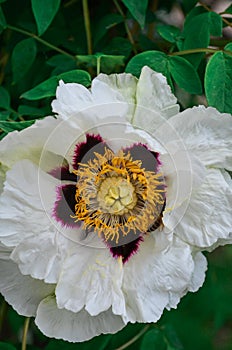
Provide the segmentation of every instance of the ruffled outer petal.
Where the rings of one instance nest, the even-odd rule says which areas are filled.
[[[178,113],[179,111],[179,105],[176,105],[177,101],[176,97],[172,93],[170,87],[167,83],[166,78],[161,74],[153,71],[149,67],[145,66],[142,70],[137,86],[136,97],[136,108],[134,116],[132,120],[132,124],[151,133],[155,131],[159,125],[165,122],[165,120]]]
[[[123,289],[125,294],[127,317],[123,319],[127,322],[155,322],[159,319],[163,312],[164,308],[176,307],[180,299],[188,290],[193,289],[193,284],[195,290],[201,286],[204,280],[204,275],[195,264],[190,246],[176,237],[172,238],[169,234],[169,242],[164,232],[155,231],[153,236],[146,237],[142,245],[141,243],[138,253],[124,266],[124,278]]]
[[[203,162],[204,165],[217,167],[232,170],[232,122],[231,115],[219,113],[215,108],[210,107],[206,108],[203,105],[186,110],[171,118],[158,129],[154,134],[158,139],[162,138],[164,143],[171,146],[175,145],[176,141],[182,140],[183,144],[185,145],[186,149],[190,151]]]
[[[125,314],[125,306],[124,297],[121,288],[123,275],[123,271],[122,267],[117,260],[112,257],[108,249],[104,245],[99,249],[86,245],[75,244],[73,247],[64,263],[60,278],[57,285],[56,292],[57,303],[59,308],[64,308],[73,312],[78,312],[84,308],[93,316],[97,315],[104,311],[108,310],[111,306],[114,314]],[[99,240],[98,236],[95,233],[95,240]],[[91,243],[93,246],[93,241]]]
[[[115,333],[124,327],[125,325],[120,316],[114,315],[110,309],[96,316],[90,316],[87,311],[83,309],[80,312],[76,313],[63,309],[59,309],[56,304],[55,298],[50,296],[42,301],[38,308],[35,323],[44,334],[50,337],[67,340],[71,342],[79,342],[91,339],[93,337],[102,334],[111,333]]]
[[[5,247],[4,249],[0,247],[0,291],[3,296],[8,303],[12,305],[15,310],[20,314],[26,316],[35,316],[37,308],[42,299],[54,292],[55,285],[51,284],[47,284],[42,281],[34,279],[29,276],[25,276],[21,274],[17,266],[14,262],[9,260],[9,252],[6,252]]]
[[[53,283],[57,282],[59,276],[62,263],[68,253],[71,240],[66,238],[65,235],[69,237],[69,232],[52,218],[52,212],[56,197],[56,186],[60,181],[38,169],[39,168],[28,160],[24,160],[15,164],[7,174],[4,192],[0,199],[0,212],[1,216],[0,227],[0,241],[12,249],[11,258],[17,263],[22,274],[31,276],[38,279],[43,279],[48,283]],[[78,229],[73,232],[78,236]]]
[[[219,170],[211,168],[208,171],[203,184],[196,190],[192,192],[189,204],[179,224],[175,227],[175,231],[178,236],[189,244],[194,246],[201,250],[214,248],[221,243],[221,240],[228,243],[232,242],[231,236],[232,228],[232,180],[227,177],[225,181],[225,175]],[[175,226],[182,208],[181,206],[172,212],[172,225]],[[165,223],[165,216],[164,218],[164,225]]]
[[[11,170],[8,171],[4,188],[4,191],[0,199],[0,214],[1,218],[0,225],[0,241],[6,245],[13,247],[18,244],[23,240],[31,236],[37,236],[41,233],[54,234],[55,230],[49,217],[49,213],[45,213],[44,205],[51,210],[55,201],[55,188],[58,182],[58,180],[47,174],[42,171],[34,164],[27,160],[22,160],[14,165]],[[42,203],[40,196],[42,192],[47,194],[43,197],[46,203]]]
[[[78,114],[88,110],[89,116],[91,120],[94,115],[98,116],[99,122],[103,116],[107,116],[118,115],[118,117],[125,115],[128,109],[128,105],[127,102],[118,90],[113,89],[101,79],[95,78],[92,83],[91,91],[79,84],[73,83],[68,83],[66,84],[61,81],[57,89],[56,94],[56,99],[52,103],[52,107],[54,112],[58,114],[65,120],[67,120]],[[88,125],[88,120],[86,120],[86,125]]]

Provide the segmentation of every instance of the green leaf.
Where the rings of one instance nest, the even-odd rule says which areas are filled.
[[[33,120],[29,121],[14,122],[0,121],[0,130],[1,128],[4,132],[8,133],[15,130],[21,130],[26,128],[32,125],[35,121],[36,120]]]
[[[138,344],[139,342],[140,344],[141,339],[144,334],[144,329],[148,327],[144,324],[139,323],[131,324],[129,322],[129,324],[116,334],[112,335],[109,345],[106,350],[117,349],[123,347],[123,345],[129,342],[135,337],[136,337],[141,334],[141,336],[139,337],[137,342],[133,342],[132,346],[130,347],[126,347],[127,350],[139,349]]]
[[[16,349],[12,344],[4,342],[0,342],[0,349],[3,350],[16,350]]]
[[[232,51],[232,41],[231,43],[227,44],[224,49],[230,51]]]
[[[5,88],[0,86],[0,108],[8,109],[10,106],[10,97],[9,93]]]
[[[144,28],[146,16],[146,12],[148,4],[148,0],[121,0],[131,13],[132,15],[142,28]]]
[[[183,43],[182,50],[186,50],[198,48],[203,48],[208,47],[210,40],[210,17],[207,13],[203,13],[194,17],[193,17],[185,23],[184,29],[182,34],[184,38]],[[185,57],[197,68],[204,54],[198,53],[196,54],[192,54]]]
[[[168,58],[166,54],[162,52],[153,50],[155,51],[146,51],[135,56],[129,61],[125,71],[134,75],[138,77],[139,77],[142,68],[146,65],[158,72],[165,74],[163,75],[167,75],[167,64]]]
[[[130,42],[125,38],[119,37],[114,37],[107,46],[102,49],[102,51],[104,54],[111,55],[121,55],[127,57],[130,55],[132,50],[132,46]]]
[[[162,38],[172,43],[175,43],[176,41],[178,36],[180,36],[180,29],[174,26],[170,25],[158,25],[157,27],[157,31]]]
[[[33,13],[35,18],[38,30],[38,34],[39,36],[43,34],[47,29],[51,23],[59,9],[61,0],[48,0],[50,1],[44,0],[31,0],[32,8]]]
[[[82,64],[86,67],[95,67],[100,66],[100,71],[109,74],[113,72],[115,73],[116,72],[118,67],[120,67],[124,66],[124,61],[125,57],[120,55],[106,55],[102,53],[97,53],[93,55],[80,55],[76,56],[78,60],[79,64]]]
[[[225,112],[232,113],[232,100],[231,96],[232,76],[232,56],[222,52],[216,52],[211,58],[208,63],[206,68],[205,81],[205,88],[206,96],[209,105],[215,107],[221,112]]]
[[[183,0],[183,4],[185,12],[187,12],[187,13],[195,6],[198,1],[199,0]]]
[[[154,329],[149,330],[143,337],[140,348],[140,350],[166,350],[167,348],[162,332],[159,330],[154,328]]]
[[[68,72],[57,75],[48,79],[36,86],[32,89],[22,94],[21,97],[30,100],[37,100],[42,98],[54,96],[55,95],[57,86],[59,82],[59,80],[63,80],[66,84],[72,82],[81,84],[85,86],[89,86],[91,82],[91,78],[89,74],[85,71],[81,70],[73,70]]]
[[[7,23],[3,12],[1,6],[0,8],[0,33],[7,27]]]
[[[44,116],[46,114],[44,114],[42,109],[40,108],[24,105],[20,105],[18,108],[18,113],[21,115],[32,116],[36,116],[36,117],[40,116]]]
[[[77,67],[76,62],[76,61],[69,57],[61,54],[58,54],[53,56],[45,62],[50,66],[55,67],[52,72],[52,75],[57,75],[74,69]]]
[[[230,14],[232,14],[232,4],[223,12]]]
[[[106,34],[108,30],[118,24],[123,22],[123,18],[120,14],[114,13],[110,13],[112,14],[108,14],[102,17],[98,23],[96,25],[94,33],[94,44],[96,45],[97,42]]]
[[[6,120],[10,117],[11,111],[0,111],[0,121],[5,121]]]
[[[202,92],[202,88],[200,79],[196,71],[192,65],[185,59],[181,57],[175,56],[171,56],[168,63],[169,69],[172,76],[175,81],[179,86],[180,87],[186,91],[192,94],[201,94]]]
[[[210,34],[214,36],[222,36],[222,32],[223,24],[222,18],[219,14],[212,11],[210,12],[207,13],[207,14],[209,18],[210,30]]]
[[[11,59],[13,76],[13,82],[15,83],[22,79],[25,74],[27,73],[34,61],[36,56],[36,53],[37,49],[35,40],[33,38],[29,38],[21,41],[15,46],[12,55]]]

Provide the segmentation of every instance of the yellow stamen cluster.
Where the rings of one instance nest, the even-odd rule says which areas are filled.
[[[99,235],[103,235],[105,240],[115,240],[116,245],[121,235],[125,236],[130,232],[146,232],[149,228],[159,216],[164,202],[164,186],[161,175],[147,170],[141,167],[141,161],[132,159],[129,151],[125,154],[122,150],[115,155],[110,149],[105,149],[104,155],[95,152],[95,158],[89,161],[85,164],[79,164],[79,169],[74,171],[78,178],[76,189],[75,221],[83,221],[85,228],[93,228]]]

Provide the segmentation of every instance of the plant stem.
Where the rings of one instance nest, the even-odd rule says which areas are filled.
[[[27,31],[23,29],[11,25],[7,25],[8,30],[9,29],[25,35],[33,38],[44,45],[64,55],[69,57],[70,58],[74,60],[76,60],[76,57],[61,49],[42,39],[35,34]]]
[[[207,11],[212,12],[211,8],[210,8],[205,4],[201,1],[199,1],[199,4],[207,10]],[[227,20],[221,16],[222,17],[222,21],[228,25],[228,26],[232,27],[232,23]],[[219,15],[223,14],[224,13],[219,13]]]
[[[101,63],[101,57],[97,57],[97,75],[101,74],[100,73]]]
[[[129,28],[127,23],[126,21],[126,17],[124,13],[117,0],[113,0],[113,1],[115,5],[115,6],[120,14],[123,18],[124,20],[124,24],[127,35],[130,42],[132,44],[133,50],[134,53],[137,54],[136,45],[135,47],[135,42]]]
[[[22,341],[22,345],[21,350],[26,350],[27,342],[27,335],[29,327],[30,319],[30,317],[27,317],[25,320],[23,331]]]
[[[88,0],[82,0],[83,7],[83,11],[85,27],[87,42],[87,47],[88,53],[90,56],[93,52],[92,47],[92,39],[91,32],[90,19],[88,3]]]
[[[190,54],[199,53],[215,53],[221,51],[231,56],[232,56],[232,51],[227,50],[223,50],[210,48],[195,48],[197,49],[192,49],[186,50],[175,52],[168,54],[171,56],[177,56]]]
[[[114,350],[123,350],[125,349],[138,340],[150,327],[150,325],[146,325],[139,333],[127,342],[121,346]]]

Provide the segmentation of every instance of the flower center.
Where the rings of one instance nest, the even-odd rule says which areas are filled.
[[[112,214],[122,215],[126,213],[130,210],[134,208],[137,202],[137,197],[135,193],[135,188],[130,182],[125,179],[121,177],[117,177],[113,176],[115,177],[110,177],[103,180],[100,186],[97,197],[101,210]]]
[[[160,215],[162,209],[164,204],[164,190],[165,186],[161,175],[151,171],[147,171],[143,168],[141,160],[133,160],[129,151],[125,154],[122,150],[117,154],[106,148],[104,155],[95,152],[95,158],[83,164],[79,164],[79,168],[73,172],[77,175],[75,214],[74,218],[75,222],[82,221],[85,228],[93,228],[106,241],[110,240],[119,245],[123,238],[132,233],[137,235],[147,232]]]

